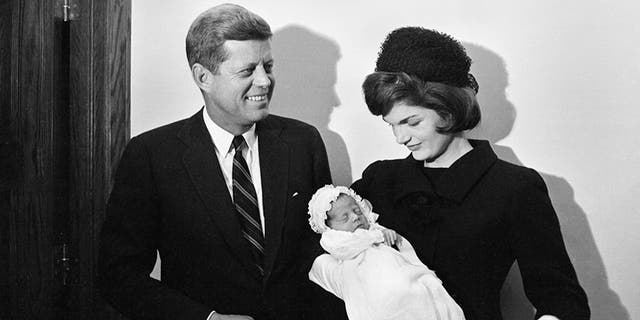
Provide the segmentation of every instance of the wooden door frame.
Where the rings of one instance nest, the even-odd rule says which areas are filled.
[[[70,196],[73,201],[70,206],[71,221],[75,221],[72,243],[77,244],[78,266],[75,275],[78,282],[78,290],[72,292],[71,301],[78,307],[72,309],[72,319],[85,319],[87,314],[95,318],[111,319],[112,312],[100,298],[95,285],[97,265],[98,238],[104,216],[106,201],[110,192],[117,163],[130,136],[130,96],[131,0],[78,0],[79,16],[72,21],[70,30],[72,42],[71,47],[71,111],[74,130],[71,138],[72,146],[71,166],[77,168],[72,175]]]
[[[3,169],[0,188],[0,258],[7,258],[0,265],[0,271],[7,276],[0,276],[0,289],[9,294],[0,294],[1,299],[7,298],[0,306],[0,318],[43,319],[61,318],[54,313],[51,293],[59,280],[59,251],[53,246],[57,235],[46,225],[52,223],[52,205],[61,186],[68,191],[65,208],[68,219],[67,251],[72,263],[68,282],[69,296],[65,319],[120,319],[100,298],[95,283],[99,231],[105,214],[105,203],[111,188],[115,166],[130,135],[130,96],[131,0],[73,0],[73,20],[69,22],[70,50],[68,108],[62,111],[67,114],[68,122],[59,119],[61,112],[51,101],[59,86],[51,51],[55,45],[54,24],[59,21],[62,1],[42,0],[1,0],[0,8],[9,10],[1,14],[3,21],[0,25],[0,45],[9,50],[1,49],[0,84],[1,113],[0,148]],[[68,159],[65,183],[60,183],[59,134],[61,130],[65,131],[63,142]],[[42,267],[24,268],[24,264],[33,262]]]

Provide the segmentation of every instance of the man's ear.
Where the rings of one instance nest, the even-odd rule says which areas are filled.
[[[208,91],[207,89],[211,86],[213,78],[213,74],[204,66],[198,63],[194,63],[191,68],[191,74],[193,79],[195,83],[200,89],[204,91]]]

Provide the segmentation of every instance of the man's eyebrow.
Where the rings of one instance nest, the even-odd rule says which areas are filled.
[[[236,66],[236,69],[241,70],[243,70],[249,68],[253,68],[258,64],[254,62],[245,62],[247,63],[243,63]]]
[[[255,68],[256,66],[260,64],[260,62],[250,61],[252,62],[245,62],[234,67],[238,70],[243,70],[251,68]],[[262,61],[263,65],[274,64],[274,60],[272,59],[268,60]]]

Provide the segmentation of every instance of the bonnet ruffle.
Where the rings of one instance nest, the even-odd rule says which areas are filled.
[[[310,200],[308,205],[309,223],[313,231],[320,234],[330,229],[325,222],[327,218],[327,213],[331,208],[332,203],[338,198],[340,194],[345,194],[353,198],[360,208],[362,213],[365,215],[370,225],[373,225],[377,219],[377,214],[373,213],[371,204],[365,199],[356,194],[353,190],[347,187],[341,186],[325,185],[325,186],[317,190]]]

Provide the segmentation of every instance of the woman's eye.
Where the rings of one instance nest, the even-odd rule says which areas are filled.
[[[408,125],[412,127],[417,126],[419,124],[420,124],[421,121],[411,121],[407,122]]]

